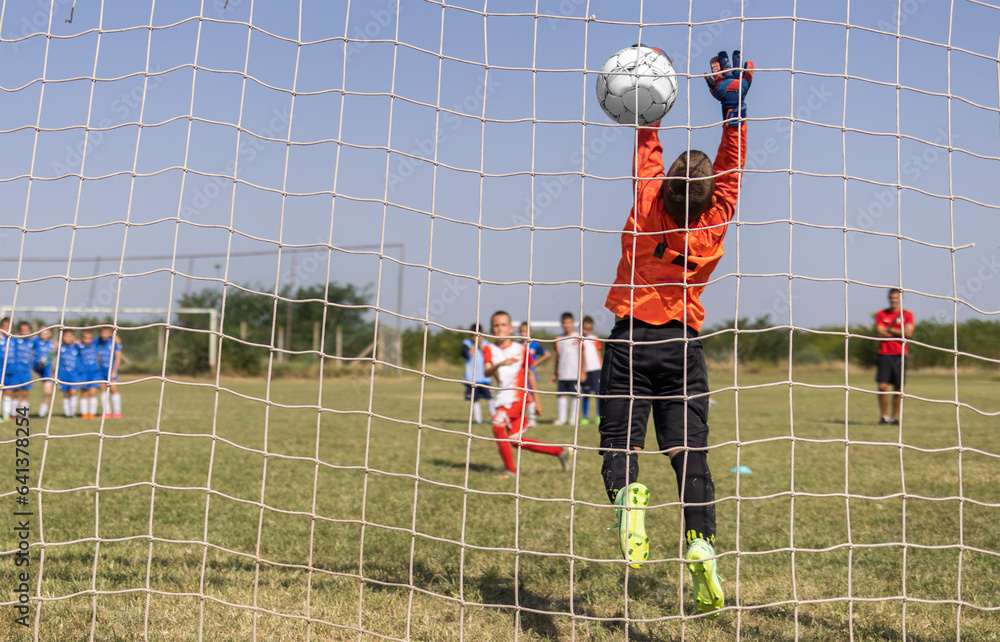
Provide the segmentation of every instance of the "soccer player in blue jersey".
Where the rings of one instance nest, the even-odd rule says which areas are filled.
[[[32,387],[31,366],[34,360],[35,337],[31,337],[32,327],[28,321],[21,321],[18,325],[18,335],[8,338],[7,374],[6,387],[12,392],[10,402],[17,408],[24,408],[27,414],[29,406],[29,391]]]
[[[80,395],[80,408],[82,419],[92,419],[96,418],[98,402],[98,392],[101,386],[100,381],[106,377],[101,371],[97,345],[92,330],[84,329],[81,333],[81,341],[78,345],[80,358],[78,367]]]
[[[12,393],[7,392],[7,364],[12,362],[13,355],[8,352],[10,333],[9,335],[10,317],[4,317],[0,322],[0,421],[6,421],[10,415],[12,404]]]
[[[473,421],[477,424],[482,423],[482,413],[479,403],[480,399],[487,401],[491,417],[492,415],[492,392],[490,388],[491,379],[485,375],[485,369],[483,349],[484,340],[481,334],[481,325],[477,323],[470,326],[470,330],[473,334],[472,338],[463,339],[461,352],[465,365],[464,377],[465,385],[465,401],[472,401]]]
[[[79,346],[75,340],[75,334],[73,330],[65,329],[62,335],[62,340],[57,359],[57,379],[60,385],[60,390],[63,394],[63,404],[64,416],[68,418],[76,416],[78,401],[77,393],[79,378],[78,370],[80,358]]]
[[[43,418],[47,416],[53,393],[52,366],[56,345],[52,338],[51,330],[46,326],[42,326],[39,331],[39,335],[35,342],[35,360],[33,364],[33,369],[38,375],[42,384],[43,398],[39,408],[39,417]]]
[[[97,343],[97,347],[101,377],[101,398],[102,412],[106,418],[110,417],[121,419],[121,398],[117,388],[118,372],[120,357],[119,353],[122,349],[121,343],[114,335],[111,326],[101,326]]]

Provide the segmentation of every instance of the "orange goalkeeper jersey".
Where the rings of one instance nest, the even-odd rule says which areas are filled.
[[[622,251],[615,282],[606,299],[606,307],[618,317],[630,316],[648,323],[658,325],[677,320],[700,332],[705,315],[699,297],[724,252],[723,241],[730,221],[734,215],[746,153],[746,124],[737,127],[723,126],[723,135],[714,164],[716,204],[704,212],[698,221],[687,231],[677,225],[662,206],[659,191],[665,173],[661,146],[656,129],[638,129],[633,172],[635,178],[635,201],[621,238]],[[663,252],[658,258],[657,246],[661,243]]]

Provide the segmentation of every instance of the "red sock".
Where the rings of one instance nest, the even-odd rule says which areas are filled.
[[[504,462],[506,470],[512,473],[516,473],[516,466],[510,441],[507,438],[507,431],[505,426],[494,424],[493,429],[494,435],[499,441],[497,442],[500,455]]]
[[[557,456],[561,454],[563,450],[563,447],[550,445],[544,442],[528,438],[522,437],[520,446],[530,451]]]

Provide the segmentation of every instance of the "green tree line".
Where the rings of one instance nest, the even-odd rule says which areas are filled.
[[[751,320],[741,318],[738,324],[733,320],[703,329],[701,334],[706,358],[719,361],[730,361],[735,353],[741,364],[776,365],[787,362],[790,354],[794,363],[804,365],[847,361],[861,366],[874,368],[879,344],[874,325],[855,324],[848,328],[828,326],[815,329],[794,329],[775,327],[768,316]],[[957,333],[958,366],[996,368],[1000,355],[1000,322],[971,319],[956,324],[922,320],[916,324],[909,350],[908,366],[912,368],[951,367],[955,364],[955,337]],[[419,368],[426,350],[428,364],[439,361],[455,364],[461,363],[461,343],[472,335],[466,330],[455,330],[412,328],[403,332],[403,361],[408,367]],[[551,335],[535,336],[547,349],[551,349]]]
[[[803,365],[846,361],[867,367],[874,367],[879,346],[875,326],[862,324],[851,325],[846,333],[843,327],[828,326],[815,329],[794,329],[775,327],[767,316],[755,320],[741,319],[738,324],[733,320],[702,330],[705,357],[717,360],[732,360],[734,353],[740,363],[786,364],[790,355],[794,363]],[[915,369],[934,367],[953,367],[958,352],[958,366],[996,368],[1000,355],[1000,321],[970,319],[954,324],[927,320],[916,322],[909,347],[908,366]]]
[[[219,314],[222,321],[221,333],[225,335],[220,356],[223,370],[253,376],[261,374],[267,366],[272,346],[281,346],[285,352],[283,359],[311,363],[319,357],[314,351],[320,347],[325,355],[336,354],[336,335],[340,331],[342,356],[357,356],[373,339],[374,329],[368,288],[331,282],[327,288],[322,285],[282,289],[277,296],[261,293],[262,288],[229,286],[226,292],[224,314]],[[168,366],[173,372],[195,375],[209,371],[209,317],[204,314],[179,314],[178,324],[182,329],[172,334],[168,351]],[[205,289],[199,292],[183,295],[178,302],[180,308],[213,308],[222,312],[222,290]]]
[[[322,338],[324,355],[335,355],[337,327],[341,332],[343,357],[357,357],[371,345],[374,334],[374,317],[368,288],[330,283],[325,299],[323,285],[284,290],[279,297],[231,285],[226,296],[221,357],[223,372],[257,377],[266,371],[272,345],[283,345],[285,364],[307,367],[319,361],[313,345],[317,334]],[[805,365],[847,361],[864,367],[874,367],[879,343],[873,325],[857,324],[847,328],[830,326],[813,329],[776,328],[768,317],[734,320],[704,328],[701,334],[706,359],[731,362],[735,354],[740,364],[784,365],[791,355],[794,364]],[[957,359],[958,366],[997,369],[1000,358],[1000,321],[969,319],[956,324],[926,320],[916,323],[908,358],[909,368],[953,367]],[[207,314],[179,314],[166,346],[168,374],[200,375],[209,372],[209,319]],[[418,327],[406,328],[401,335],[402,361],[407,368],[434,367],[436,363],[461,364],[461,341],[472,336],[469,331]],[[165,338],[161,323],[133,324],[119,322],[118,332],[126,351],[122,371],[160,373],[163,364],[159,351]],[[182,295],[177,307],[212,308],[221,311],[222,293],[218,288]],[[112,321],[89,316],[67,323],[73,326],[95,326]],[[550,350],[553,336],[543,332],[535,338]]]

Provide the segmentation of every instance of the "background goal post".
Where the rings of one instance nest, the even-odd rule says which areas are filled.
[[[219,313],[215,308],[113,308],[92,307],[66,308],[54,306],[37,306],[35,307],[19,307],[15,309],[8,307],[0,307],[0,317],[12,316],[12,324],[23,319],[33,322],[40,320],[51,326],[71,323],[85,316],[96,316],[99,320],[108,319],[117,319],[122,322],[121,315],[133,315],[164,318],[170,313],[178,315],[187,314],[208,314],[208,349],[206,356],[209,365],[215,367],[218,353]],[[156,357],[159,361],[165,358],[165,332],[176,325],[168,321],[163,323],[141,324],[144,328],[152,325],[157,327]]]

